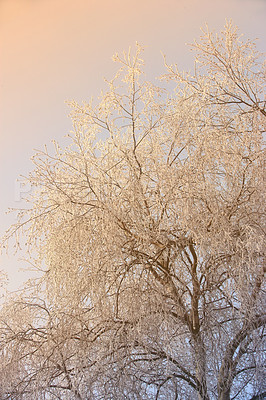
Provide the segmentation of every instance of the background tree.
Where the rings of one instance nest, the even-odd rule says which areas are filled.
[[[199,42],[192,45],[196,53],[194,74],[180,73],[176,66],[168,66],[164,79],[173,81],[176,87],[173,94],[144,80],[142,70],[141,47],[137,45],[135,54],[128,53],[114,59],[122,65],[98,105],[71,102],[73,125],[70,146],[63,149],[55,142],[55,153],[39,152],[33,158],[35,169],[28,179],[35,190],[28,200],[33,207],[18,214],[18,222],[10,229],[5,240],[12,236],[26,235],[28,249],[38,253],[34,266],[44,273],[37,286],[4,306],[1,315],[2,399],[89,399],[256,399],[265,397],[263,360],[265,267],[264,258],[265,223],[264,201],[264,160],[263,133],[265,129],[265,103],[263,99],[265,68],[260,62],[253,43],[240,38],[235,28],[229,22],[219,36],[204,30]],[[12,369],[12,380],[5,379]]]

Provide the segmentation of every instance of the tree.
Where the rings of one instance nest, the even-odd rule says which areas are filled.
[[[196,53],[194,74],[180,73],[176,66],[167,65],[166,82],[171,82],[170,89],[160,88],[144,80],[141,46],[137,45],[135,55],[114,56],[121,66],[98,105],[71,102],[73,125],[70,145],[63,150],[56,142],[54,154],[42,150],[33,157],[35,168],[28,180],[35,189],[28,198],[32,208],[20,211],[17,222],[7,233],[5,239],[27,237],[28,251],[36,253],[35,268],[43,272],[41,279],[18,298],[6,303],[1,312],[1,334],[0,351],[3,360],[0,385],[2,399],[217,399],[221,400],[265,398],[263,359],[265,280],[264,244],[265,236],[263,134],[265,130],[265,102],[263,98],[265,69],[252,42],[241,40],[235,27],[229,22],[219,36],[206,31],[193,46]],[[176,88],[170,96],[173,81]]]

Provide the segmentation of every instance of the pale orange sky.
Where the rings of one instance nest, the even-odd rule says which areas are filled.
[[[145,55],[147,75],[153,77],[164,72],[161,51],[166,54],[169,61],[178,63],[181,68],[189,69],[192,65],[192,55],[184,43],[191,42],[200,35],[200,28],[206,21],[211,29],[221,30],[226,18],[232,20],[248,38],[259,38],[258,47],[260,51],[265,51],[265,36],[266,0],[60,0],[0,0],[0,185],[1,189],[0,206],[0,236],[14,218],[4,215],[7,206],[18,207],[22,204],[15,200],[15,181],[19,174],[26,174],[31,168],[30,158],[33,153],[33,148],[41,148],[52,139],[61,140],[71,127],[70,122],[67,117],[68,111],[64,101],[71,98],[80,101],[96,97],[104,87],[103,77],[111,78],[117,68],[110,59],[113,54],[127,49],[137,41],[146,47]],[[4,255],[0,260],[0,268],[10,270],[11,288],[16,287],[23,277],[16,272],[18,264],[14,257],[8,259]]]

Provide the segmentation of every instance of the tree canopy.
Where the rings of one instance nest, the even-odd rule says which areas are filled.
[[[19,295],[7,300],[0,311],[0,396],[2,400],[57,399],[200,399],[204,400],[261,399],[266,397],[264,362],[265,246],[264,175],[265,155],[263,140],[266,113],[264,96],[265,68],[253,42],[244,40],[232,24],[228,23],[218,36],[204,29],[199,40],[192,45],[195,55],[194,71],[189,73],[180,72],[176,65],[166,65],[166,72],[156,86],[145,79],[141,45],[137,45],[135,50],[113,58],[121,66],[97,104],[70,102],[73,125],[69,146],[62,148],[54,142],[54,152],[40,151],[33,157],[34,169],[27,179],[33,188],[28,200],[30,208],[19,212],[17,221],[6,234],[5,242],[14,238],[17,245],[26,237],[25,245],[41,277]]]

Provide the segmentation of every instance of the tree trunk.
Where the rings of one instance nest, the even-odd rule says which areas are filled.
[[[205,347],[201,337],[200,333],[198,333],[193,335],[194,352],[195,356],[196,377],[198,382],[198,399],[201,400],[210,400],[209,397],[207,388],[206,373],[206,356]]]
[[[221,391],[218,395],[218,400],[230,400],[230,389],[225,389]]]

